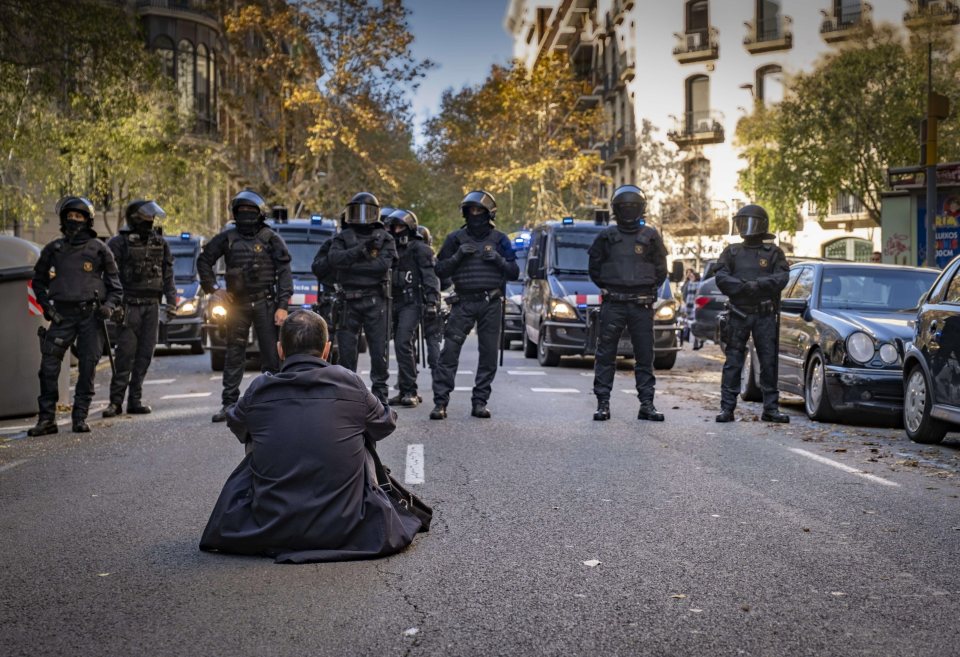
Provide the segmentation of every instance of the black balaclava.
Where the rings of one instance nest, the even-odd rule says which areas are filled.
[[[409,228],[405,223],[397,223],[391,224],[390,231],[398,245],[403,246],[408,245],[410,238],[410,232]],[[399,226],[399,230],[395,230],[398,228]]]
[[[71,241],[81,236],[86,232],[89,232],[91,223],[89,219],[81,221],[68,220],[65,215],[61,221],[61,231],[66,238]]]
[[[485,211],[483,213],[475,215],[471,213],[467,213],[466,222],[467,231],[472,237],[480,239],[484,238],[490,233],[492,229],[489,212]]]
[[[245,237],[253,237],[259,232],[262,219],[259,209],[248,205],[240,205],[235,212],[234,218],[238,231]]]
[[[764,235],[752,235],[754,236],[743,237],[743,243],[748,247],[758,247],[762,245],[764,240]]]

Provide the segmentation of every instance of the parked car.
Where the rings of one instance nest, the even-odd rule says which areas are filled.
[[[291,256],[291,267],[294,291],[289,304],[290,310],[300,307],[309,308],[318,303],[318,283],[311,270],[312,263],[321,244],[335,235],[337,229],[335,221],[316,216],[310,219],[293,219],[286,221],[274,221],[270,227],[284,239]],[[215,371],[223,371],[225,355],[225,319],[227,310],[223,305],[217,305],[206,308],[204,327],[206,338],[206,346],[210,353],[211,368]],[[249,358],[256,358],[259,350],[254,328],[252,325],[248,334],[246,351]],[[222,259],[217,263],[222,272],[223,264]]]
[[[202,354],[204,350],[202,325],[205,297],[200,286],[196,264],[204,239],[183,231],[180,235],[165,237],[174,258],[174,280],[177,292],[177,300],[176,317],[161,326],[158,345],[184,344],[189,345],[193,354]]]
[[[506,284],[506,297],[503,341],[505,349],[509,349],[512,341],[521,341],[523,333],[522,310],[522,300],[527,256],[529,252],[530,234],[529,230],[510,234],[520,273],[519,281],[511,281]]]
[[[937,277],[937,270],[912,267],[877,264],[821,261],[799,263],[791,267],[789,281],[782,295],[779,336],[779,390],[803,396],[806,414],[813,420],[827,421],[848,418],[855,412],[893,420],[900,416],[903,404],[902,363],[895,341],[911,339],[918,301]],[[751,343],[748,358],[743,371],[741,397],[749,401],[761,401],[758,360]]]
[[[948,431],[960,431],[960,257],[956,257],[943,271],[929,292],[923,299],[916,315],[913,334],[905,349],[903,373],[904,394],[903,421],[908,438],[919,443],[940,443]]]
[[[698,341],[717,341],[717,316],[726,309],[727,297],[718,288],[714,276],[700,282],[694,301],[693,315],[689,322],[692,336]]]
[[[588,250],[596,237],[606,226],[566,219],[561,222],[546,222],[532,231],[522,303],[524,355],[529,358],[536,357],[542,366],[556,366],[564,355],[591,355],[595,354],[599,323],[600,290],[590,279],[588,273]],[[669,282],[665,280],[655,307],[655,349],[654,368],[667,369],[673,368],[680,346],[679,335],[682,328],[678,321],[679,304],[672,294]],[[626,331],[620,341],[618,355],[632,357],[633,351]]]

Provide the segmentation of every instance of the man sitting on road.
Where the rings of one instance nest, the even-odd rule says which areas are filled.
[[[283,365],[277,374],[266,373],[256,378],[236,405],[227,410],[227,425],[247,448],[247,454],[225,484],[203,534],[199,549],[275,557],[278,563],[300,563],[375,558],[398,552],[411,543],[422,523],[410,512],[395,509],[386,493],[377,486],[364,440],[379,441],[395,430],[396,413],[385,407],[370,393],[359,376],[345,368],[325,362],[330,350],[326,322],[317,314],[303,309],[290,314],[281,327],[278,349]]]

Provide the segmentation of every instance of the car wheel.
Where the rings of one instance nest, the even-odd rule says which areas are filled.
[[[537,345],[532,342],[528,337],[526,324],[524,321],[523,328],[523,334],[522,338],[524,358],[533,358],[537,356]]]
[[[190,343],[190,348],[191,354],[198,355],[204,353],[204,348],[201,342]]]
[[[740,396],[742,400],[752,402],[759,402],[763,401],[762,390],[759,385],[759,369],[757,365],[752,344],[748,344],[746,354],[746,358],[741,375]]]
[[[912,441],[923,444],[935,444],[942,441],[947,431],[946,425],[931,417],[932,397],[930,388],[923,370],[920,366],[914,366],[907,378],[903,411],[903,419],[904,427],[908,436]]]
[[[547,367],[556,367],[560,361],[560,354],[546,347],[546,340],[545,329],[541,328],[538,344],[536,346],[538,363],[542,366]]]
[[[677,352],[669,352],[663,354],[655,355],[653,362],[654,369],[659,370],[669,370],[673,368],[677,359]]]
[[[210,349],[210,359],[211,369],[217,372],[221,372],[224,370],[225,362],[225,351]]]
[[[826,374],[824,357],[820,351],[815,351],[811,357],[805,372],[804,399],[805,412],[810,419],[818,421],[829,421],[835,418],[835,414],[828,397],[826,385]]]

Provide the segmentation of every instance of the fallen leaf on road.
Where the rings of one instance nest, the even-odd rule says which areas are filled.
[[[749,612],[751,608],[750,607],[749,605],[742,605],[741,608],[741,610],[745,612]]]
[[[686,599],[688,595],[682,594],[674,594],[670,596],[673,599]]]
[[[98,573],[98,576],[101,577],[105,577],[110,575],[112,573],[106,572],[102,572],[104,573]]]
[[[591,560],[587,560],[582,562],[584,566],[585,565],[592,568],[595,567],[601,563],[599,560],[593,559]]]
[[[408,637],[412,637],[418,634],[419,633],[419,629],[415,627],[410,627],[412,628],[409,628],[403,632],[403,636]]]
[[[805,527],[801,529],[803,530],[801,531],[809,533],[812,530],[809,528]]]
[[[847,449],[845,448],[837,448],[833,450],[836,453],[843,453],[847,452]]]

